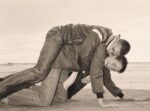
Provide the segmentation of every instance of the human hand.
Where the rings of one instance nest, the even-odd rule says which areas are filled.
[[[88,77],[81,79],[81,82],[84,84],[88,84],[90,82],[90,78]]]
[[[100,106],[101,107],[105,108],[109,107],[113,108],[114,107],[119,107],[119,105],[117,104],[112,103],[108,104],[104,104],[103,101],[103,99],[101,97],[99,100],[98,98],[98,102]]]

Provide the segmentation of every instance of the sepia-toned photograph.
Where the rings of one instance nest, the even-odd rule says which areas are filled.
[[[0,111],[150,111],[150,0],[0,0]]]

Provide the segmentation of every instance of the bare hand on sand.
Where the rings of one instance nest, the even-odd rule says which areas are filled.
[[[111,107],[119,107],[119,105],[117,104],[112,103],[108,104],[104,104],[103,100],[104,99],[100,98],[99,97],[98,102],[100,106],[101,107],[105,108],[109,107],[113,108]]]

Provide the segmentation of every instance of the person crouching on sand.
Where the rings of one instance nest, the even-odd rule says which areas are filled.
[[[111,29],[105,27],[93,25],[77,24],[78,25],[69,24],[68,25],[62,26],[58,26],[53,28],[47,33],[45,42],[39,57],[38,62],[33,68],[30,68],[11,75],[5,78],[0,84],[0,99],[7,97],[7,96],[25,88],[27,88],[36,83],[43,81],[47,76],[50,73],[51,76],[57,76],[59,79],[60,73],[60,71],[57,71],[58,74],[55,74],[51,73],[51,69],[59,69],[75,71],[85,71],[89,70],[89,73],[91,80],[93,92],[97,95],[98,101],[103,99],[98,99],[104,96],[103,95],[103,72],[104,62],[107,56],[115,55],[116,56],[124,55],[128,53],[130,49],[130,44],[125,40],[117,38],[117,36],[113,34]],[[115,70],[113,68],[109,70]],[[57,83],[58,81],[59,80],[54,81]],[[94,29],[98,31],[94,31],[94,30]]]

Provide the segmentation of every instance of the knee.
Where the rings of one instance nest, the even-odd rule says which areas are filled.
[[[45,107],[50,105],[52,102],[52,100],[42,99],[41,103],[40,101],[40,106],[41,106]]]
[[[52,96],[43,92],[46,92],[43,90],[41,90],[39,94],[39,98],[40,102],[39,101],[41,107],[42,106],[49,106],[53,101],[54,96]],[[41,91],[42,91],[42,92],[41,93]]]
[[[47,102],[43,102],[43,103],[39,105],[45,107],[51,105]]]
[[[33,72],[34,72],[32,78],[29,78],[38,82],[39,82],[43,80],[44,80],[48,73],[49,72],[43,69],[44,68],[39,68],[36,66],[32,68]]]

